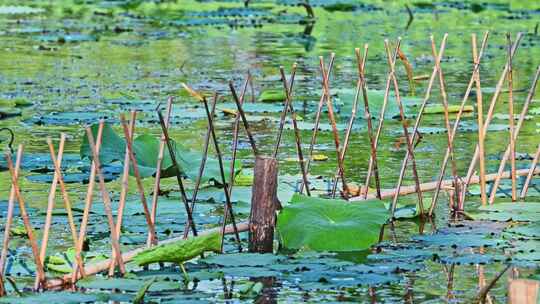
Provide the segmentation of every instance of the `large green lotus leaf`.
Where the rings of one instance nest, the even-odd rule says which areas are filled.
[[[158,262],[171,262],[179,264],[183,263],[207,251],[221,252],[221,234],[217,233],[217,232],[201,236],[194,237],[167,244],[161,245],[147,249],[135,256],[134,260],[137,265],[145,265]]]
[[[278,234],[281,242],[285,248],[296,249],[300,248],[317,251],[356,251],[366,249],[378,241],[381,226],[388,220],[388,213],[383,203],[377,200],[372,200],[359,203],[349,203],[343,200],[334,200],[308,197],[295,194],[292,198],[291,203],[285,207],[278,216],[277,225]]]
[[[148,134],[142,134],[135,138],[133,142],[133,147],[139,170],[142,177],[148,177],[154,175],[156,170],[156,165],[160,142],[158,138]],[[114,161],[124,161],[125,149],[126,145],[125,140],[116,133],[109,124],[105,124],[103,129],[102,142],[100,152],[100,160],[103,165]],[[202,157],[202,153],[192,151],[172,140],[172,145],[175,151],[175,155],[182,173],[192,180],[197,178]],[[201,180],[203,183],[213,180],[222,184],[219,162],[216,158],[208,156],[204,173]],[[171,177],[176,175],[169,153],[166,150],[163,160],[161,176],[163,178]],[[92,154],[88,144],[88,140],[85,135],[80,150],[81,158],[85,158],[92,159]],[[228,182],[231,162],[223,160],[223,162],[226,179]],[[92,131],[95,139],[97,136],[98,125],[92,125]],[[235,168],[238,173],[241,169],[241,161],[235,161]],[[133,175],[132,167],[130,167],[130,174]]]

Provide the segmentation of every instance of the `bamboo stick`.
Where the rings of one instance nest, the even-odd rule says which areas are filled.
[[[108,192],[106,188],[104,179],[103,175],[101,171],[101,165],[98,153],[96,147],[92,132],[90,128],[86,128],[86,132],[88,140],[89,145],[92,152],[93,159],[95,163],[95,168],[98,179],[98,183],[102,196],[104,207],[106,214],[110,231],[112,247],[115,252],[116,250],[116,259],[119,266],[120,271],[123,275],[125,272],[125,267],[121,257],[121,252],[118,237],[116,233],[114,219],[112,213],[111,204],[111,200]],[[101,120],[100,123],[104,123]]]
[[[487,203],[486,191],[485,170],[484,147],[483,114],[483,104],[481,87],[480,76],[480,70],[476,71],[474,76],[476,85],[477,107],[477,113],[478,135],[479,157],[480,165],[479,163],[480,173],[480,182],[481,202],[484,207]],[[479,65],[479,60],[478,56],[476,35],[472,33],[472,43],[473,61],[475,65]]]
[[[94,187],[95,183],[96,173],[96,162],[92,159],[88,186],[85,201],[85,206],[83,211],[83,215],[80,226],[79,235],[77,240],[78,242],[75,249],[76,249],[75,255],[77,259],[81,257],[81,252],[84,244],[84,240],[86,235],[89,216],[92,204]],[[100,121],[96,138],[96,151],[99,155],[101,146],[104,123]],[[80,272],[81,277],[85,277],[85,272],[84,265],[80,269],[78,265],[74,265],[73,274]],[[72,282],[75,283],[77,279],[76,274],[72,278]]]
[[[337,131],[336,119],[335,119],[330,90],[329,81],[323,84],[326,91],[326,104],[328,111],[328,117],[332,126],[332,130],[336,152],[337,161],[338,169],[340,173],[340,177],[342,182],[342,187],[345,198],[347,198],[349,192],[346,181],[343,161],[341,158],[341,148],[338,129]],[[323,64],[322,61],[323,57],[320,57],[321,64]],[[330,57],[336,57],[333,53]]]
[[[210,113],[206,99],[203,96],[203,102],[207,116],[208,122],[210,128],[212,140],[214,144],[214,149],[217,155],[220,171],[221,178],[223,186],[226,202],[223,219],[221,246],[221,250],[223,253],[223,244],[225,232],[226,227],[227,217],[230,216],[235,233],[235,237],[238,244],[238,248],[241,253],[242,249],[241,242],[235,219],[229,191],[228,189],[228,185],[226,181],[225,173],[221,154],[217,137],[215,133],[215,129],[213,123],[213,118]],[[217,102],[217,97],[214,98],[214,103]],[[211,106],[215,108],[215,105]]]
[[[117,212],[115,229],[117,235],[120,241],[121,235],[121,230],[125,206],[129,185],[129,177],[130,157],[128,147],[126,143],[123,171],[121,185],[121,189],[118,208]],[[131,114],[131,118],[129,127],[130,131],[129,132],[131,140],[133,139],[134,129],[135,124],[136,112],[132,110]],[[115,263],[111,263],[109,270],[109,276],[114,276]],[[115,252],[112,250],[113,262],[115,257]]]
[[[439,58],[439,60],[435,60],[435,63],[438,74],[440,91],[442,103],[444,111],[444,117],[445,125],[447,133],[447,146],[449,151],[452,173],[454,180],[455,187],[459,184],[457,168],[454,156],[453,142],[453,138],[451,133],[451,129],[448,110],[448,100],[445,85],[444,75],[441,66],[441,59],[437,54],[436,45],[432,34],[430,38],[433,58]],[[448,34],[445,34],[442,43],[446,42]],[[456,198],[460,196],[456,194]]]
[[[276,141],[273,154],[273,158],[276,158],[279,151],[281,140],[287,114],[289,110],[289,105],[291,102],[289,96],[292,92],[291,93],[288,88],[285,94],[286,96],[284,106],[280,118]],[[297,65],[294,62],[291,72],[290,85],[289,85],[291,92],[294,86],[294,80],[295,78]],[[280,76],[283,83],[285,80],[284,86],[286,86],[286,77]],[[283,68],[284,67],[280,67],[280,73]]]
[[[502,87],[507,75],[509,69],[508,62],[504,68],[500,78],[496,86],[496,88],[491,100],[489,108],[485,119],[483,128],[484,132],[484,138],[492,119],[494,112],[496,103],[501,92]],[[461,197],[460,201],[464,201],[470,178],[474,175],[474,170],[476,166],[476,162],[478,159],[479,152],[478,150],[478,146],[476,146],[474,155],[472,159],[465,179],[465,183],[461,193]],[[518,33],[514,42],[509,59],[514,57],[522,37],[522,33]]]
[[[196,180],[194,189],[191,201],[190,209],[192,214],[193,214],[196,201],[201,182],[205,167],[208,155],[208,151],[210,138],[210,131],[207,127],[207,132],[205,136],[205,140],[203,150],[203,154],[200,165],[198,175]],[[183,234],[184,238],[187,238],[189,233],[189,224],[190,223],[186,222]],[[215,106],[218,101],[214,101],[213,106],[211,112],[213,118],[215,111]],[[214,98],[217,98],[217,95],[214,95]]]
[[[540,65],[537,69],[527,96],[514,131],[514,138],[517,139],[523,123],[528,112],[529,107],[535,95],[536,90],[539,78],[540,78]],[[491,191],[489,200],[489,204],[493,204],[496,197],[496,192],[500,184],[500,177],[499,179],[494,180]],[[509,148],[507,148],[503,156],[499,165],[498,172],[500,174],[503,172],[507,161],[510,156],[511,152]]]
[[[129,154],[138,190],[143,208],[144,213],[148,228],[148,233],[152,235],[152,243],[156,244],[155,243],[155,229],[148,206],[143,184],[142,183],[142,178],[139,171],[138,161],[137,161],[133,147],[132,139],[133,133],[131,133],[127,124],[124,114],[120,114],[120,118],[124,133]],[[135,122],[136,113],[134,110],[132,113],[132,124],[136,123]],[[121,218],[120,221],[121,224]]]
[[[517,189],[516,185],[517,183],[515,174],[516,168],[516,159],[515,142],[517,138],[514,138],[514,112],[513,105],[514,107],[513,94],[513,65],[511,53],[512,44],[511,37],[509,33],[507,33],[508,49],[508,67],[509,67],[507,75],[508,77],[508,87],[509,91],[508,95],[509,113],[509,131],[510,151],[511,173],[512,171],[511,180],[511,191],[512,201],[517,201]]]
[[[313,156],[313,151],[317,136],[320,119],[326,95],[325,83],[329,82],[329,76],[332,70],[335,57],[332,52],[330,59],[327,70],[324,66],[324,62],[322,58],[320,60],[320,68],[322,76],[322,91],[320,100],[317,109],[314,126],[309,149],[306,167],[306,172],[309,176],[310,167]],[[304,186],[310,187],[302,182],[299,188],[299,192],[302,193]]]
[[[229,191],[229,195],[233,196],[232,195],[232,190],[234,185],[235,177],[235,164],[237,153],[240,123],[240,115],[238,111],[235,116],[235,120],[233,126],[233,134],[232,153],[230,170],[229,174],[230,176],[229,184],[230,183]],[[251,75],[248,70],[247,78],[245,82],[239,99],[239,104],[243,105],[248,83],[252,84],[251,79]],[[205,142],[207,148],[210,135],[210,130],[208,128],[206,139],[208,140]],[[215,106],[211,111],[212,117],[214,117]],[[252,97],[254,97],[254,93],[252,92]],[[252,91],[254,86],[251,85]]]
[[[188,201],[188,200],[182,180],[180,168],[176,159],[176,153],[171,142],[165,122],[162,113],[158,110],[157,112],[163,134],[165,138],[168,150],[173,166],[175,169],[176,177],[179,188],[181,195],[181,199],[187,214],[189,227],[190,226],[194,236],[198,235],[196,227]]]
[[[156,165],[156,170],[152,197],[151,208],[151,213],[152,221],[156,224],[157,207],[160,191],[161,172],[162,168],[165,149],[165,139],[162,133],[160,139],[160,143]],[[167,128],[169,125],[172,108],[173,97],[169,97],[167,100],[165,121]],[[147,238],[147,246],[152,246],[151,239],[152,239],[150,233]],[[157,242],[157,236],[156,239]]]
[[[400,96],[399,87],[395,73],[395,63],[392,59],[388,40],[385,40],[385,47],[387,56],[387,60],[390,68],[396,102],[398,106],[402,123],[404,135],[406,139],[407,147],[408,152],[404,158],[400,173],[400,179],[399,177],[397,188],[401,187],[401,185],[407,164],[408,159],[411,159],[413,175],[417,190],[420,214],[423,215],[424,209],[422,199],[422,194],[420,190],[420,182],[416,166],[416,161],[414,155],[414,149],[413,144],[415,135],[418,129],[418,126],[427,100],[422,104],[411,137],[409,134],[407,123]],[[393,199],[391,211],[391,217],[393,218],[399,195],[399,189],[395,196]],[[401,42],[401,38],[399,38],[395,49],[399,50]],[[441,51],[439,56],[442,56],[443,51]],[[440,45],[444,47],[444,42]]]
[[[25,205],[26,205],[20,190],[18,183],[18,175],[16,174],[11,156],[11,153],[6,153],[5,155],[7,163],[11,177],[11,181],[15,194],[17,200],[19,205],[19,211],[24,223],[25,228],[30,244],[36,267],[37,284],[35,285],[34,289],[38,290],[40,287],[44,289],[47,288],[46,283],[46,278],[42,263],[39,255],[39,251],[36,239],[35,239],[33,231]],[[22,155],[23,145],[19,145],[17,155]]]
[[[49,280],[47,284],[49,288],[55,288],[68,286],[72,282],[71,277],[80,278],[80,274],[75,272],[62,277]],[[94,263],[86,266],[86,271],[87,275],[93,275],[107,270],[112,260],[108,259]],[[122,260],[127,263],[131,262],[136,255],[141,252],[147,249],[146,245],[126,252],[122,254]],[[167,239],[160,242],[160,244],[168,244],[180,241],[184,239],[182,236],[178,237]],[[237,225],[239,231],[242,232],[248,231],[249,227],[249,222],[242,222]],[[200,235],[205,235],[217,232],[221,230],[220,226],[219,228],[214,228],[207,230],[201,232]],[[228,234],[234,233],[233,225],[228,225],[225,230],[225,233]]]
[[[438,181],[428,182],[420,184],[420,188],[422,192],[434,191],[437,187]],[[409,186],[404,186],[400,187],[399,194],[400,196],[412,194],[416,194],[416,185]],[[396,188],[381,191],[381,198],[383,199],[390,198],[395,196],[397,192]],[[363,201],[377,198],[375,194],[369,194],[365,200],[362,196],[354,197],[349,199],[350,202]],[[453,178],[441,181],[441,188],[450,187],[453,185]],[[516,176],[526,176],[530,169],[520,169],[516,171]],[[493,181],[497,176],[497,172],[492,174],[486,174],[486,181],[488,182]],[[479,184],[479,176],[475,175],[471,177],[470,184]],[[510,177],[510,171],[504,171],[500,178],[507,179]],[[533,174],[540,174],[540,169],[535,169]]]
[[[375,136],[374,143],[375,149],[377,149],[378,143],[382,129],[384,124],[384,120],[389,97],[392,80],[392,71],[388,71],[387,75],[387,79],[383,101],[378,121],[378,125],[377,130]],[[375,159],[370,156],[368,167],[368,171],[366,177],[364,190],[363,195],[364,199],[367,198],[369,186],[369,182],[372,174],[375,168]],[[397,60],[398,52],[397,48],[396,48],[392,57],[392,61],[394,62]]]
[[[64,150],[64,146],[66,137],[65,133],[61,133],[61,137],[59,147],[58,156],[58,160],[55,154],[56,154],[51,139],[47,137],[47,141],[49,148],[50,152],[52,161],[55,168],[55,173],[57,177],[61,190],[67,215],[68,221],[72,235],[73,243],[75,247],[77,243],[77,230],[74,221],[71,202],[67,191],[61,170],[61,158],[63,154]],[[40,258],[43,263],[45,258],[44,256],[46,251],[48,238],[42,243],[42,245]],[[75,261],[82,270],[83,267],[83,262],[81,257],[76,256]]]
[[[9,246],[11,226],[12,225],[14,208],[16,196],[14,187],[12,185],[9,196],[7,213],[4,228],[4,235],[3,239],[1,252],[0,257],[0,282],[2,290],[0,292],[0,296],[5,295],[4,281],[5,267]],[[20,167],[22,159],[22,149],[19,149],[17,152],[14,172],[17,177],[19,176]]]
[[[525,198],[531,181],[537,164],[540,158],[540,143],[537,148],[537,150],[535,154],[528,172],[527,177],[520,194],[520,198],[523,199]]]
[[[49,192],[48,198],[48,202],[46,214],[41,243],[40,252],[40,258],[43,262],[46,256],[46,252],[49,236],[50,229],[52,221],[52,215],[55,204],[56,197],[56,193],[58,182],[58,174],[55,169],[53,178]],[[57,160],[61,165],[62,160],[65,141],[61,138],[58,153]]]
[[[249,127],[249,124],[246,117],[241,104],[240,103],[239,99],[233,84],[231,80],[229,83],[230,90],[237,107],[238,113],[239,113],[241,118],[252,149],[254,156],[256,156],[259,154],[256,145],[255,140],[253,136]]]
[[[454,140],[466,104],[475,81],[474,75],[479,68],[481,59],[482,59],[485,49],[487,45],[487,41],[489,37],[489,33],[490,32],[486,31],[483,38],[479,54],[478,55],[478,64],[474,64],[473,70],[466,90],[461,102],[459,110],[453,125],[452,134],[452,141]],[[432,197],[432,200],[429,211],[429,216],[431,217],[436,206],[442,183],[450,155],[449,149],[447,148],[443,161],[439,175],[439,177],[437,180],[438,185]]]
[[[288,112],[287,107],[291,111],[291,116],[295,137],[295,142],[297,151],[297,155],[302,176],[303,182],[305,184],[309,184],[302,150],[300,132],[297,123],[296,113],[294,109],[292,101],[292,97],[294,81],[294,74],[296,70],[296,63],[293,66],[293,72],[291,73],[290,84],[291,85],[287,85],[287,79],[283,67],[280,67],[280,72],[286,96],[286,103],[284,111],[285,115]],[[273,158],[276,158],[278,148],[279,144],[277,144],[276,150]],[[310,188],[306,188],[306,195],[311,196],[309,189]]]

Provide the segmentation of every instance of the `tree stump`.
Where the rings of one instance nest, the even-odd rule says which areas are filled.
[[[251,209],[249,227],[249,252],[264,253],[269,253],[273,252],[273,245],[276,210],[279,206],[279,202],[277,196],[277,181],[278,167],[276,158],[261,156],[257,156],[256,159],[254,173],[254,179],[252,189]]]

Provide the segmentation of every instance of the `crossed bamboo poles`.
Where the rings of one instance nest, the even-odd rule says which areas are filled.
[[[398,105],[404,133],[407,140],[407,149],[396,189],[393,193],[392,216],[395,210],[405,169],[411,160],[421,214],[425,211],[422,204],[421,187],[415,167],[414,149],[419,137],[418,128],[436,77],[439,81],[439,87],[444,113],[444,121],[447,131],[447,148],[428,214],[432,216],[441,187],[447,163],[451,160],[454,191],[457,195],[458,209],[462,208],[467,187],[473,178],[476,162],[479,162],[482,204],[487,204],[486,185],[487,179],[494,180],[488,202],[493,203],[501,179],[508,175],[512,181],[512,199],[517,200],[517,174],[528,176],[518,197],[525,198],[540,157],[540,143],[528,170],[517,171],[515,163],[515,143],[535,93],[540,72],[538,67],[516,125],[513,113],[513,59],[522,38],[519,33],[513,43],[508,35],[507,62],[497,85],[484,121],[480,74],[480,66],[489,35],[485,32],[478,52],[476,36],[472,34],[472,52],[473,66],[470,79],[453,126],[449,123],[448,100],[441,63],[448,35],[443,36],[438,52],[432,36],[431,47],[434,65],[425,95],[413,128],[410,134],[399,92],[399,87],[395,71],[396,58],[400,51],[401,40],[399,38],[392,54],[389,42],[385,41],[387,61],[389,66],[386,89],[378,125],[375,131],[371,122],[365,72],[368,45],[364,46],[363,54],[355,48],[358,68],[358,80],[351,114],[342,145],[337,130],[330,89],[330,76],[336,55],[331,54],[328,66],[324,65],[324,59],[320,57],[322,91],[307,159],[304,159],[293,103],[293,93],[296,64],[291,68],[291,76],[287,79],[283,66],[280,71],[285,97],[284,109],[281,114],[277,140],[273,155],[277,155],[287,114],[291,114],[295,136],[296,146],[302,178],[300,193],[305,188],[306,194],[310,194],[308,175],[322,110],[326,104],[336,147],[337,165],[334,183],[330,195],[336,196],[338,179],[342,181],[342,196],[346,198],[349,193],[344,174],[344,161],[360,96],[362,94],[370,144],[370,158],[365,187],[362,196],[367,197],[367,185],[374,174],[377,190],[377,196],[381,198],[377,161],[377,145],[384,121],[384,116],[388,102],[393,97]],[[185,239],[191,230],[193,235],[197,235],[193,212],[211,141],[218,158],[221,180],[226,198],[222,230],[222,236],[229,217],[232,224],[239,250],[242,250],[231,201],[235,172],[235,163],[241,122],[255,156],[259,153],[245,114],[242,107],[248,84],[253,81],[249,72],[239,97],[233,84],[229,83],[230,90],[237,107],[233,128],[233,153],[228,181],[224,168],[222,156],[214,126],[214,113],[219,97],[215,93],[210,107],[206,98],[185,85],[185,89],[204,104],[208,125],[200,168],[193,196],[190,200],[185,191],[172,140],[169,136],[168,131],[173,99],[168,99],[165,118],[158,107],[158,112],[162,133],[156,165],[156,176],[150,209],[148,206],[133,146],[136,112],[132,112],[129,124],[123,114],[120,119],[126,142],[122,184],[116,222],[112,214],[111,198],[106,188],[99,158],[104,122],[100,121],[96,133],[87,127],[86,133],[92,156],[92,164],[83,217],[78,232],[73,217],[70,198],[62,175],[62,160],[66,138],[65,134],[61,134],[57,152],[50,137],[47,141],[54,169],[54,175],[49,194],[43,237],[39,248],[33,232],[18,182],[23,146],[19,146],[15,165],[10,154],[6,155],[12,186],[8,203],[8,212],[0,261],[0,294],[4,294],[4,269],[8,251],[15,199],[18,203],[36,265],[35,289],[47,289],[44,264],[51,225],[56,193],[59,185],[66,212],[71,236],[76,249],[74,270],[71,279],[72,283],[85,276],[82,249],[86,235],[96,177],[103,201],[110,231],[112,249],[108,275],[114,275],[117,266],[122,274],[125,270],[119,243],[123,216],[127,196],[130,165],[133,172],[148,228],[147,246],[158,244],[155,229],[162,164],[166,147],[175,168],[182,201],[188,217],[184,231]],[[505,81],[508,85],[509,121],[509,144],[500,163],[497,175],[486,177],[484,159],[485,150],[484,141]],[[476,90],[478,131],[478,143],[462,189],[457,173],[453,152],[453,143],[465,105],[474,86]],[[507,161],[511,161],[511,169],[508,174],[504,170]],[[393,87],[394,95],[389,93]]]

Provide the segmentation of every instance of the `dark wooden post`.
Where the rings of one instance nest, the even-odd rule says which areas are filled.
[[[273,251],[273,245],[276,209],[280,205],[277,196],[277,181],[278,167],[276,158],[264,156],[257,156],[256,159],[254,173],[254,179],[252,189],[252,194],[250,220],[249,227],[249,252],[268,253]]]

